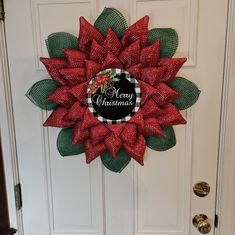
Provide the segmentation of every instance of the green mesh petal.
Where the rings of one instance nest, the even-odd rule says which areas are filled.
[[[108,28],[112,28],[112,29],[120,39],[128,27],[127,23],[123,15],[117,10],[113,8],[104,8],[104,9],[100,15],[97,19],[94,24],[95,28],[96,28],[104,35],[102,36],[106,36]]]
[[[82,142],[79,143],[75,145],[72,144],[73,128],[65,128],[60,131],[60,132],[57,139],[57,146],[58,150],[61,155],[62,156],[66,156],[77,155],[83,153],[84,151]]]
[[[120,173],[129,163],[131,159],[131,158],[122,148],[118,153],[116,157],[116,159],[115,160],[107,150],[104,154],[103,153],[101,157],[102,163],[103,163],[105,167],[114,172],[116,172]]]
[[[148,34],[148,45],[150,45],[154,43],[155,41],[160,40],[160,57],[163,58],[168,58],[172,57],[175,53],[178,47],[178,35],[176,31],[174,29],[170,28],[153,28],[155,29],[151,29]]]
[[[46,43],[49,55],[52,58],[64,58],[65,56],[63,49],[78,49],[78,38],[73,35],[69,33],[63,32],[57,32],[49,35],[47,41],[46,39]]]
[[[166,137],[152,136],[146,137],[147,146],[152,149],[158,151],[165,151],[175,146],[176,144],[176,139],[174,131],[175,130],[171,127],[166,127],[168,128],[164,128],[165,136]]]
[[[55,81],[50,79],[46,79],[37,82],[27,91],[26,96],[36,105],[42,109],[46,110],[50,110],[54,109],[57,105],[57,103],[53,102],[48,100],[48,96],[52,94],[60,85]]]
[[[186,109],[190,107],[198,100],[200,93],[200,91],[196,85],[190,81],[182,77],[176,77],[169,83],[168,84],[169,86],[176,91],[182,95],[177,99],[172,102],[178,109],[182,110]]]

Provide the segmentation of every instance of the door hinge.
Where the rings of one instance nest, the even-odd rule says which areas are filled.
[[[17,186],[16,184],[14,188],[15,194],[15,199],[16,209],[19,210],[22,208],[22,197],[21,188],[21,184],[17,184]]]
[[[0,0],[0,21],[4,21],[5,17],[4,7],[3,0]]]
[[[219,227],[218,226],[218,216],[219,215],[215,214],[214,223],[215,228]]]

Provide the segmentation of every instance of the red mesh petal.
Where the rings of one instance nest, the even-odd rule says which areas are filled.
[[[101,64],[104,60],[107,54],[107,50],[94,40],[93,41],[91,45],[90,54],[90,59],[95,61],[96,62]]]
[[[138,81],[141,91],[141,105],[144,105],[146,101],[150,98],[155,94],[157,93],[155,92],[158,92],[155,88],[140,80]]]
[[[89,81],[82,83],[77,85],[73,87],[70,91],[74,97],[76,97],[82,104],[86,104],[86,95],[87,89],[89,82]]]
[[[157,117],[164,113],[163,112],[158,106],[155,101],[151,98],[150,100],[149,98],[141,108],[144,118]]]
[[[70,92],[70,88],[67,86],[61,86],[52,93],[48,98],[48,100],[53,101],[57,103],[62,105],[63,106],[68,108],[69,107],[73,104],[74,104],[76,100],[74,96],[72,96]]]
[[[67,113],[67,109],[63,107],[59,107],[54,110],[53,111],[48,118],[44,123],[43,125],[45,126],[49,126],[63,128],[69,127],[73,125],[74,123],[73,121],[69,121],[65,119],[65,117]]]
[[[179,70],[183,65],[186,61],[188,59],[184,58],[162,58],[161,60],[160,58],[158,65],[161,66],[166,67],[167,70],[165,75],[164,76],[163,81],[165,82],[169,82],[175,77]]]
[[[128,68],[127,71],[133,76],[137,79],[140,79],[141,77],[141,69],[142,65],[141,64],[137,64],[135,65],[134,65]]]
[[[139,39],[141,43],[141,48],[145,47],[146,44],[148,39],[148,27],[149,17],[147,16],[145,16],[135,23],[128,28],[125,32],[123,36],[121,41],[125,48],[126,47],[130,45],[130,44]]]
[[[102,66],[102,70],[109,68],[120,68],[122,69],[123,67],[120,61],[119,60],[112,52],[108,51],[107,56],[103,62]]]
[[[84,106],[78,101],[76,102],[72,105],[68,111],[67,116],[66,114],[66,119],[69,120],[74,120],[74,121],[83,119],[84,113],[87,108],[87,107]]]
[[[81,123],[79,122],[77,122],[74,128],[72,142],[72,144],[76,144],[87,139],[89,137],[89,133],[88,129],[84,130],[81,130]]]
[[[123,147],[128,154],[139,163],[142,165],[144,165],[144,155],[146,147],[146,143],[145,138],[141,135],[139,135],[136,142],[134,146],[130,146],[125,143],[124,142]]]
[[[66,56],[69,66],[70,67],[85,67],[85,60],[88,59],[88,55],[87,54],[83,52],[78,50],[68,49],[64,49],[64,52]]]
[[[100,124],[90,128],[90,136],[93,144],[97,144],[101,142],[108,134],[109,132],[110,134],[110,130],[108,128],[107,129],[103,123]]]
[[[143,130],[143,135],[146,136],[164,136],[165,134],[161,127],[156,119],[157,118],[147,118],[149,119],[145,119],[145,124]]]
[[[147,83],[153,86],[154,86],[160,82],[163,78],[165,74],[167,69],[164,67],[148,67],[150,68],[145,68],[141,69],[141,80],[142,80]]]
[[[138,40],[134,42],[123,51],[121,53],[119,56],[120,61],[121,61],[125,68],[128,68],[136,64],[139,64],[140,60],[140,41]]]
[[[61,71],[60,72],[64,77],[64,78],[69,85],[72,86],[77,85],[75,84],[81,83],[87,80],[86,75],[86,70],[83,68],[63,68],[59,70]]]
[[[112,30],[110,27],[107,32],[107,34],[105,40],[103,44],[103,47],[110,51],[115,55],[118,56],[122,50],[122,45],[117,36]]]
[[[123,142],[130,146],[133,146],[135,144],[137,136],[137,128],[136,124],[132,123],[126,123],[125,127],[122,132],[121,135],[121,139],[122,137]]]
[[[160,42],[159,40],[157,41],[151,45],[142,49],[140,55],[140,63],[141,63],[143,67],[153,67],[157,66],[158,61],[160,57]]]
[[[117,138],[114,134],[110,133],[105,139],[104,142],[108,151],[110,152],[113,158],[115,158],[122,145],[122,141],[118,136]]]
[[[65,59],[59,58],[45,58],[41,57],[40,60],[43,63],[52,79],[53,79],[63,85],[66,85],[66,83],[63,78],[63,76],[59,73],[59,69],[64,68],[62,67],[67,67],[68,65]]]
[[[100,143],[96,145],[93,145],[90,139],[88,139],[84,141],[84,147],[86,158],[86,162],[89,163],[93,160],[101,155],[105,152],[106,148],[105,144],[104,143]]]
[[[97,42],[101,44],[102,43],[104,39],[101,33],[93,26],[88,22],[86,20],[84,17],[80,17],[80,30],[79,34],[78,43],[79,50],[80,50],[87,53],[90,51],[90,47],[93,40],[93,39],[97,41]]]
[[[180,97],[180,94],[175,91],[165,84],[161,82],[155,87],[158,91],[159,92],[152,96],[152,97],[156,102],[158,104],[161,106],[163,106]]]
[[[110,124],[105,126],[115,135],[115,137],[119,137],[122,131],[125,126],[124,122],[123,124]]]
[[[90,60],[86,60],[85,63],[86,61],[86,69],[87,79],[91,79],[95,77],[96,74],[102,70],[101,65]]]
[[[187,123],[185,119],[184,119],[179,111],[174,105],[170,104],[169,104],[163,108],[163,114],[157,119],[159,124],[166,127],[181,124],[185,124]]]
[[[144,120],[143,115],[141,109],[139,109],[137,113],[127,122],[136,124],[137,128],[138,126],[138,132],[140,129],[141,131],[144,126]]]
[[[86,109],[85,114],[84,112],[84,117],[81,124],[81,129],[84,130],[86,129],[100,124],[100,121],[92,115],[90,111],[88,110],[90,109]]]

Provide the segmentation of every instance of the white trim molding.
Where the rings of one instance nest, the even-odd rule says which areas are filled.
[[[219,156],[218,179],[217,207],[216,209],[219,216],[218,227],[215,234],[218,235],[230,235],[234,234],[235,228],[235,182],[235,113],[235,46],[235,0],[229,0],[228,14],[227,31],[227,37],[225,57],[224,76],[223,97],[221,114],[221,130],[220,141]]]
[[[6,185],[9,213],[10,227],[14,228],[18,230],[17,235],[23,235],[23,227],[21,210],[19,211],[16,210],[15,199],[14,186],[19,183],[18,165],[17,160],[17,155],[15,141],[15,136],[13,115],[12,106],[11,92],[9,74],[7,54],[7,49],[5,37],[5,31],[4,22],[0,20],[0,92],[1,96],[0,103],[0,136],[2,147],[4,167],[5,173]]]

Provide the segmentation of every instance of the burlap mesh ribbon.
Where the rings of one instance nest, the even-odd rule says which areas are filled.
[[[57,148],[62,156],[76,155],[85,152],[87,164],[99,156],[105,167],[114,172],[121,172],[128,164],[132,158],[142,165],[144,164],[144,154],[146,146],[157,151],[164,151],[175,146],[176,140],[173,125],[186,124],[185,120],[179,111],[188,108],[196,102],[199,96],[200,92],[195,84],[182,77],[176,77],[177,72],[185,62],[187,58],[171,58],[176,52],[178,45],[178,36],[176,30],[169,28],[155,28],[148,31],[149,16],[145,16],[128,28],[125,18],[118,10],[111,8],[105,8],[93,26],[81,16],[80,21],[80,32],[78,38],[71,34],[63,32],[59,32],[49,35],[46,44],[50,58],[44,58],[40,59],[45,66],[52,79],[41,80],[33,85],[29,90],[26,95],[34,104],[45,110],[54,110],[43,125],[63,128],[60,132],[57,139]],[[121,126],[117,125],[106,125],[98,121],[87,108],[86,99],[86,92],[89,81],[99,72],[108,68],[121,68],[126,70],[138,80],[142,95],[140,109],[129,121]]]
[[[112,28],[115,32],[118,37],[121,38],[128,27],[126,21],[124,17],[118,10],[111,8],[105,8],[101,14],[97,19],[94,25],[97,29],[98,28],[101,33],[105,36],[107,32],[108,28]]]
[[[50,79],[46,79],[36,83],[30,88],[26,94],[27,97],[36,105],[41,108],[45,110],[50,110],[54,109],[57,105],[57,103],[50,101],[47,100],[48,96],[56,90],[60,85],[55,81]]]
[[[50,57],[65,57],[64,52],[63,54],[63,49],[76,49],[78,48],[77,37],[69,33],[62,32],[58,32],[49,35],[47,41],[46,39],[46,44],[48,51]]]
[[[173,56],[175,53],[177,49],[178,45],[178,35],[176,31],[174,29],[170,28],[156,28],[150,30],[148,36],[148,44],[153,44],[156,40],[160,40],[160,50],[161,48],[160,54],[161,58],[169,57],[169,58]]]

